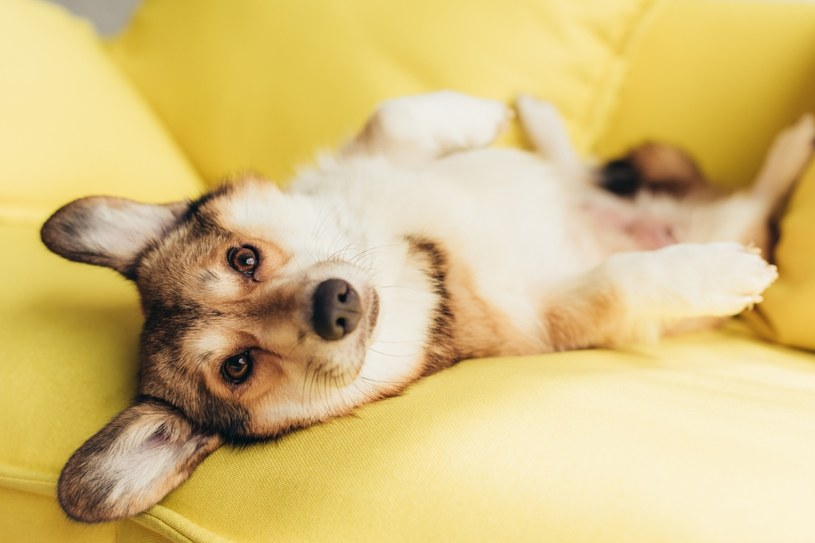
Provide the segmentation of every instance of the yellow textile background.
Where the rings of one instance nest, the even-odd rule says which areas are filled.
[[[69,18],[62,10],[46,4],[29,0],[3,0],[0,4],[0,176],[0,223],[19,220],[39,222],[58,207],[81,195],[105,193],[157,201],[193,194],[199,191],[197,179],[185,158],[174,147],[164,128],[156,122],[143,100],[133,92],[125,78],[109,61],[102,46],[90,27]]]
[[[601,156],[615,155],[646,139],[656,139],[681,145],[697,158],[712,181],[727,187],[743,186],[751,182],[772,140],[779,130],[796,120],[805,111],[815,111],[815,7],[809,2],[722,0],[674,0],[660,13],[632,56],[616,112],[600,137],[594,150]]]
[[[295,166],[311,161],[318,147],[336,145],[358,128],[379,101],[396,96],[446,88],[509,101],[521,90],[550,100],[558,106],[582,149],[587,147],[605,123],[625,69],[626,56],[659,0],[516,1],[509,6],[501,1],[421,0],[403,3],[374,0],[299,2],[177,0],[173,2],[148,1],[138,12],[128,31],[111,45],[114,57],[167,124],[205,179],[211,182],[243,170],[256,171],[277,181],[286,181]]]
[[[776,251],[776,262],[781,272],[780,278],[765,293],[763,303],[749,316],[749,321],[762,336],[781,343],[815,351],[815,163],[809,169],[792,198],[787,211],[780,222],[781,238]]]
[[[0,365],[3,377],[0,393],[0,542],[66,542],[90,543],[115,540],[119,525],[90,527],[69,523],[55,502],[54,482],[69,454],[130,400],[135,389],[137,334],[141,322],[134,289],[113,272],[70,263],[48,253],[39,240],[39,225],[52,211],[74,198],[96,193],[114,194],[161,202],[196,195],[202,187],[194,171],[142,99],[115,66],[88,25],[78,21],[57,7],[32,0],[0,0],[0,288]]]
[[[811,355],[761,343],[731,331],[671,340],[659,348],[623,352],[589,351],[538,357],[469,361],[411,387],[404,396],[373,404],[348,417],[267,444],[219,450],[159,506],[130,521],[89,529],[64,520],[53,502],[54,481],[68,454],[129,401],[135,389],[139,313],[133,288],[112,272],[62,261],[38,244],[36,219],[71,197],[99,191],[162,201],[192,195],[200,187],[190,162],[208,181],[244,168],[282,177],[321,144],[331,145],[358,125],[379,98],[444,86],[506,100],[521,89],[556,101],[583,149],[609,153],[650,134],[687,143],[711,173],[725,184],[736,184],[756,166],[773,132],[810,103],[815,5],[794,3],[679,0],[669,4],[644,0],[520,2],[511,11],[506,3],[422,2],[401,5],[372,1],[285,2],[196,0],[148,1],[126,34],[111,46],[115,60],[132,79],[137,93],[108,61],[85,26],[34,0],[0,0],[0,245],[3,249],[0,359],[4,374],[0,404],[0,540],[5,541],[421,541],[425,540],[618,542],[625,541],[727,542],[804,541],[815,539],[815,418],[815,360]],[[811,182],[795,198],[810,201]],[[139,92],[166,124],[163,129]],[[797,228],[791,212],[783,227]],[[179,153],[168,131],[189,156]]]

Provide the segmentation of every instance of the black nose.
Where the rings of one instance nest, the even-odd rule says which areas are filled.
[[[354,331],[358,324],[362,314],[359,296],[349,283],[341,279],[329,279],[319,284],[313,296],[313,327],[315,332],[325,340],[339,340]]]

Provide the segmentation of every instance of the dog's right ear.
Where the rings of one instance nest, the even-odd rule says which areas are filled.
[[[129,279],[133,279],[138,256],[152,243],[158,240],[176,224],[179,218],[188,208],[187,201],[161,205],[140,203],[128,199],[109,197],[88,197],[71,202],[54,213],[43,226],[41,232],[42,241],[52,251],[70,260],[113,268]]]

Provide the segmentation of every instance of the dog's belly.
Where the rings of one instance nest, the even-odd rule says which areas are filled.
[[[381,159],[362,159],[334,164],[322,171],[332,179],[314,184],[325,197],[325,204],[331,211],[342,207],[349,223],[357,224],[362,236],[375,231],[377,241],[369,240],[370,246],[409,238],[430,239],[442,249],[446,257],[451,306],[462,329],[457,331],[462,356],[480,356],[548,351],[540,320],[547,302],[565,282],[593,268],[613,252],[643,248],[655,241],[635,239],[651,233],[625,231],[631,225],[596,209],[592,202],[604,194],[584,181],[565,178],[537,155],[508,149],[485,149],[458,153],[416,169],[399,168]]]
[[[448,276],[453,309],[466,330],[459,331],[464,355],[520,354],[547,350],[540,335],[542,306],[549,293],[564,281],[593,267],[608,255],[608,248],[599,243],[581,205],[590,187],[560,176],[538,156],[512,150],[490,149],[459,153],[432,163],[422,170],[396,169],[382,162],[358,166],[355,184],[364,184],[365,188],[353,189],[357,195],[364,191],[354,215],[367,216],[374,231],[392,231],[395,238],[414,237],[432,240],[442,248],[449,264]],[[347,200],[355,200],[354,194],[346,194]]]

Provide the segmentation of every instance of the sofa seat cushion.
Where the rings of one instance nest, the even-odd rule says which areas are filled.
[[[355,414],[265,444],[223,448],[204,461],[190,480],[137,520],[136,534],[154,530],[172,541],[211,536],[213,541],[582,541],[739,542],[800,541],[815,534],[815,464],[811,460],[815,437],[815,363],[810,355],[765,344],[732,330],[669,340],[659,347],[620,352],[585,351],[535,357],[471,360],[411,386],[404,395],[364,407]]]

